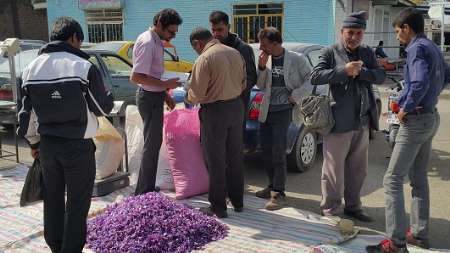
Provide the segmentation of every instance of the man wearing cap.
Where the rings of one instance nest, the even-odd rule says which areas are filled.
[[[320,57],[320,61],[311,74],[311,84],[316,85],[329,84],[332,98],[332,110],[335,121],[335,125],[329,134],[323,137],[323,153],[324,159],[321,180],[322,196],[321,209],[323,215],[331,216],[339,214],[343,191],[345,201],[344,214],[361,221],[368,222],[373,220],[363,212],[360,197],[360,192],[367,174],[368,160],[369,132],[370,128],[378,130],[378,115],[371,84],[382,84],[386,77],[384,70],[377,65],[376,57],[370,47],[361,44],[366,26],[367,12],[362,11],[350,14],[343,22],[341,32],[341,41],[324,49]]]

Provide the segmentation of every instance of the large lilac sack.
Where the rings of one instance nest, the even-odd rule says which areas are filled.
[[[171,168],[174,182],[177,199],[182,199],[208,192],[209,188],[209,176],[204,161],[202,149],[200,143],[200,124],[198,116],[198,110],[180,109],[166,114],[164,118],[164,138],[166,142],[170,168]]]
[[[191,252],[189,251],[200,249],[208,243],[225,238],[228,232],[228,227],[215,219],[207,216],[183,204],[177,203],[158,193],[151,192],[144,195],[126,198],[120,203],[109,206],[104,213],[95,218],[88,221],[88,226],[87,247],[98,253],[109,252],[119,253],[124,252],[136,253],[145,252]]]

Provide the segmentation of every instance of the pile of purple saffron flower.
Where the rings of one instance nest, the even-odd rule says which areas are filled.
[[[161,194],[152,192],[144,195],[126,198],[120,203],[114,204],[108,207],[104,213],[88,221],[88,227],[87,246],[91,249],[98,253],[107,252],[131,252],[135,253],[142,252],[191,252],[189,251],[200,249],[208,243],[212,241],[220,240],[226,237],[228,232],[228,227],[218,222],[215,218],[206,216],[198,211],[187,206],[173,201]]]

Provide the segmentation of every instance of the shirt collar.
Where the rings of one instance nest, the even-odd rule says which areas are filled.
[[[206,51],[211,47],[219,43],[221,43],[216,39],[214,39],[212,40],[207,43],[202,51],[202,54]]]
[[[163,43],[161,39],[157,33],[152,30],[152,27],[150,27],[149,30],[151,34],[154,41],[162,46],[163,46]]]
[[[410,41],[410,42],[407,46],[405,50],[407,52],[415,45],[418,39],[424,37],[424,35],[418,34]]]

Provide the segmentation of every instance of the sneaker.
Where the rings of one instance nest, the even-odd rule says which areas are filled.
[[[225,211],[214,211],[210,208],[212,207],[201,207],[199,211],[209,216],[213,216],[215,215],[219,218],[227,218],[228,216],[227,212]]]
[[[400,247],[396,246],[390,239],[386,239],[382,241],[377,245],[370,245],[366,247],[366,252],[369,253],[408,253],[406,246]]]
[[[412,232],[411,228],[409,228],[406,235],[407,243],[412,245],[420,247],[420,248],[429,249],[430,247],[429,241],[426,239],[421,239],[414,237],[413,233]]]
[[[266,199],[270,199],[271,195],[270,194],[272,189],[270,188],[272,187],[267,187],[262,190],[258,191],[255,193],[256,197]]]
[[[286,204],[286,197],[284,193],[283,192],[279,192],[271,191],[270,194],[271,196],[269,202],[266,203],[265,208],[267,210],[272,211],[282,209]]]

